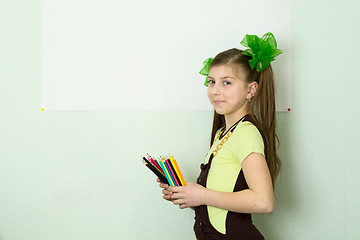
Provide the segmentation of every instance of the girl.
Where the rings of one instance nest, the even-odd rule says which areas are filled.
[[[195,210],[195,218],[194,231],[198,240],[245,239],[265,239],[252,223],[251,213],[271,213],[274,208],[274,196],[273,187],[280,168],[280,161],[277,155],[277,136],[275,130],[275,103],[273,74],[270,62],[283,51],[276,49],[276,42],[274,37],[270,32],[260,38],[254,35],[247,35],[241,43],[251,49],[243,51],[236,49],[231,49],[220,53],[213,59],[209,59],[204,62],[205,66],[200,73],[207,76],[205,83],[208,87],[207,92],[209,99],[214,108],[214,114],[211,138],[211,146],[205,160],[205,164],[201,164],[201,172],[197,182],[178,187],[160,183],[164,199],[171,201],[182,209],[190,207]]]

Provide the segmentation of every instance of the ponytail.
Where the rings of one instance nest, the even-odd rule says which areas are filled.
[[[275,184],[276,177],[277,177],[281,168],[281,162],[277,154],[277,150],[279,142],[279,139],[276,132],[276,117],[275,94],[275,88],[274,83],[273,72],[271,66],[259,73],[258,88],[255,95],[250,103],[250,114],[253,115],[257,123],[256,124],[264,139],[265,153],[266,158],[273,184]]]

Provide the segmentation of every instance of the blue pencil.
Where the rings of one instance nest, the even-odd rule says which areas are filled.
[[[167,162],[168,161],[163,160],[165,161],[163,162],[166,167],[168,171],[172,181],[174,185],[172,186],[177,186],[175,179],[171,172],[170,167]]]
[[[167,169],[163,161],[159,161],[161,167],[162,167],[166,177],[169,185],[172,186],[174,186],[173,181],[172,183],[171,177],[170,177]]]

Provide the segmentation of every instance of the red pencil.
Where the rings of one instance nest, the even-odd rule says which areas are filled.
[[[166,159],[165,161],[170,171],[170,175],[171,174],[173,179],[175,182],[176,186],[181,186],[181,184],[179,184],[178,180],[175,173],[174,172],[172,166],[171,168],[171,164],[169,160],[170,159]]]

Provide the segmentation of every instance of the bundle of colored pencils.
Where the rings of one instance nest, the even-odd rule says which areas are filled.
[[[175,158],[169,154],[169,157],[160,157],[159,159],[155,159],[148,154],[147,155],[146,157],[142,156],[144,164],[157,176],[158,176],[161,181],[171,186],[186,186],[186,182],[185,181],[178,165]]]

